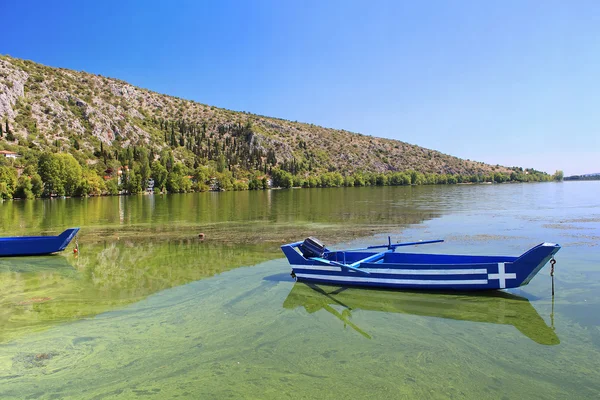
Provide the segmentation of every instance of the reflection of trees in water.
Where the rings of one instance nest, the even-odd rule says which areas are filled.
[[[259,248],[250,246],[225,246],[191,241],[170,241],[159,243],[122,240],[105,244],[83,245],[78,257],[64,255],[29,259],[15,259],[9,264],[0,261],[0,343],[8,341],[28,332],[47,328],[57,323],[96,315],[140,300],[156,292],[218,274],[237,267],[256,264],[273,257]]]
[[[53,199],[24,202],[9,202],[0,207],[0,230],[12,235],[57,232],[66,227],[82,226],[81,237],[93,232],[105,237],[121,230],[137,228],[137,230],[186,227],[200,227],[227,223],[259,225],[274,223],[293,226],[297,224],[349,225],[393,225],[414,224],[440,215],[440,210],[446,207],[435,194],[440,188],[383,187],[379,188],[348,188],[200,193],[175,195]]]

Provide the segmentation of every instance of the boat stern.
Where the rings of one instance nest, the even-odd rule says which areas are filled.
[[[524,271],[530,271],[523,281],[521,282],[520,287],[528,284],[546,264],[549,261],[553,258],[556,253],[560,250],[561,246],[555,243],[544,242],[534,247],[525,253],[515,261],[515,264],[520,264],[518,268]]]
[[[66,230],[58,236],[58,242],[61,243],[59,249],[56,251],[63,251],[68,245],[78,232],[80,228],[71,228]]]
[[[295,265],[312,265],[314,262],[305,258],[300,251],[299,246],[304,242],[300,241],[301,242],[289,243],[291,244],[282,245],[281,248],[289,263],[292,267]]]

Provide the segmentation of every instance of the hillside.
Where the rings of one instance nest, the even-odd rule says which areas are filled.
[[[493,178],[494,174],[501,174],[510,179],[510,174],[524,171],[461,159],[400,141],[379,138],[297,122],[223,109],[138,88],[119,80],[82,72],[44,66],[30,61],[0,55],[0,149],[14,151],[22,155],[21,164],[34,163],[43,152],[72,154],[84,169],[92,170],[99,176],[142,159],[149,169],[154,160],[161,160],[169,173],[177,162],[182,162],[181,173],[191,174],[199,167],[210,166],[222,173],[225,169],[231,172],[233,181],[272,172],[274,168],[303,179],[313,175],[336,172],[343,176],[359,173],[389,173],[399,171],[410,171],[455,176]],[[142,177],[147,178],[155,172],[145,171]]]

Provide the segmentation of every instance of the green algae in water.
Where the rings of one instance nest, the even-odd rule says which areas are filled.
[[[103,314],[93,319],[58,326],[42,334],[30,335],[4,347],[0,359],[0,395],[4,398],[21,398],[27,395],[67,398],[127,398],[158,392],[167,397],[216,398],[326,398],[333,394],[354,398],[370,397],[373,393],[390,398],[506,397],[511,398],[546,398],[589,397],[596,393],[589,383],[595,368],[600,367],[598,347],[583,355],[576,344],[563,342],[558,346],[540,345],[511,325],[498,321],[499,312],[476,312],[460,306],[425,317],[404,307],[411,299],[411,294],[401,292],[399,299],[386,291],[382,304],[374,304],[363,296],[360,289],[332,295],[336,300],[358,306],[348,319],[369,334],[368,338],[349,327],[345,327],[325,308],[308,313],[296,304],[306,304],[308,294],[291,281],[268,278],[289,268],[279,259],[253,267],[237,269],[218,276],[161,292],[121,310]],[[559,322],[557,333],[581,334],[579,328]],[[342,314],[345,306],[328,303]],[[415,303],[429,302],[417,293]],[[41,354],[52,355],[41,360],[35,358]]]
[[[58,230],[58,226],[82,225],[81,256],[58,268],[32,266],[0,268],[0,279],[4,281],[2,332],[0,347],[0,399],[9,398],[197,398],[414,398],[595,399],[600,397],[600,302],[599,259],[589,238],[600,235],[598,197],[589,195],[589,185],[496,185],[461,187],[377,188],[301,191],[218,196],[191,195],[156,198],[91,199],[77,203],[75,198],[53,202],[7,203],[13,209],[1,208],[0,228],[9,231],[22,229]],[[380,245],[385,233],[401,231],[405,240],[452,238],[446,244],[413,251],[515,255],[544,240],[568,244],[557,254],[556,294],[553,312],[547,268],[515,297],[503,295],[486,297],[432,295],[385,292],[369,297],[370,291],[321,287],[323,293],[309,291],[289,279],[290,268],[283,259],[244,268],[279,255],[280,241],[315,234],[333,245],[362,236],[361,242]],[[574,244],[569,235],[582,233],[548,227],[554,221],[585,221],[587,235]],[[197,243],[198,230],[208,233],[205,243]]]
[[[168,241],[164,243],[121,241],[114,243],[83,245],[78,257],[58,255],[46,257],[7,258],[0,261],[0,343],[6,342],[33,331],[40,331],[62,322],[91,317],[141,300],[155,292],[212,276],[243,265],[252,265],[276,256],[259,245],[244,246],[217,245],[196,241]]]

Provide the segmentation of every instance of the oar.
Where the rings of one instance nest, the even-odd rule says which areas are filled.
[[[416,245],[427,244],[440,243],[445,241],[441,239],[439,240],[422,241],[412,242],[400,243],[384,245],[371,246],[364,248],[351,249],[347,250],[342,250],[345,251],[355,251],[375,249],[382,248],[394,249],[397,247]],[[336,252],[336,250],[332,251],[329,252]]]
[[[439,240],[421,241],[413,242],[409,242],[392,244],[377,246],[370,246],[366,248],[368,249],[381,248],[386,248],[393,249],[397,247],[416,245],[425,244],[439,243],[445,241],[441,239]]]
[[[351,270],[360,274],[366,275],[370,275],[370,273],[362,270],[352,265],[349,265],[330,260],[328,260],[318,257],[312,257],[308,259],[334,266],[337,266],[343,269],[350,270]]]

